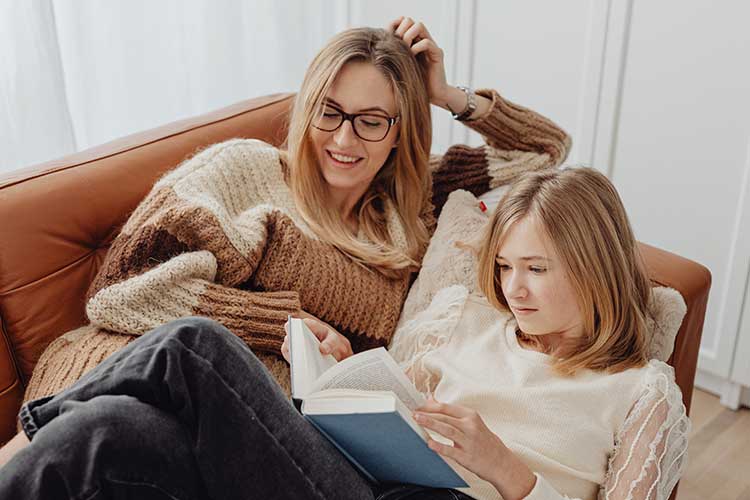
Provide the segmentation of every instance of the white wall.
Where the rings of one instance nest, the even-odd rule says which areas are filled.
[[[750,254],[750,220],[741,218],[750,207],[741,197],[748,189],[750,131],[750,32],[747,28],[750,6],[747,2],[693,2],[690,9],[676,1],[635,2],[631,23],[631,34],[625,73],[613,178],[620,190],[636,226],[640,238],[703,263],[713,272],[713,282],[701,351],[701,367],[721,376],[729,376],[747,279]]]

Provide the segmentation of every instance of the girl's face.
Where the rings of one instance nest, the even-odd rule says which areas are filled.
[[[357,133],[377,140],[377,130],[388,131],[380,141],[369,142],[358,136],[353,127],[353,121],[345,120],[338,129],[328,132],[314,127],[310,127],[310,136],[322,174],[329,187],[332,196],[340,200],[350,200],[353,204],[366,192],[371,182],[385,162],[396,142],[399,126],[398,121],[388,129],[387,118],[399,115],[396,100],[389,81],[369,62],[349,62],[342,68],[326,95],[323,111],[326,120],[335,120],[338,112],[368,115],[357,118]],[[335,125],[324,125],[324,129],[330,127]]]
[[[530,335],[553,335],[558,341],[582,336],[582,316],[567,272],[552,243],[543,231],[541,226],[534,217],[526,216],[511,225],[497,255],[497,263],[500,274],[501,286],[505,298],[523,333]]]

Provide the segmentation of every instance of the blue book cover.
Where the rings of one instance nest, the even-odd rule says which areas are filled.
[[[408,483],[439,488],[456,488],[468,486],[460,476],[435,452],[428,447],[426,443],[396,411],[383,413],[316,414],[304,416],[316,427],[356,466],[370,479],[380,482],[392,482]]]

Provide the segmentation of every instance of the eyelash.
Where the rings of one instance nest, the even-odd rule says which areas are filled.
[[[529,266],[529,270],[536,274],[542,274],[547,271],[547,269],[534,266]],[[510,266],[502,264],[498,264],[499,268],[501,271],[506,270],[510,268]]]

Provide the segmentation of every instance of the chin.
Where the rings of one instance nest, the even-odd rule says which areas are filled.
[[[517,323],[522,332],[527,335],[533,336],[542,335],[547,332],[542,331],[537,327],[521,318],[522,319],[516,318]]]
[[[358,190],[361,186],[363,182],[358,182],[350,177],[337,175],[334,173],[324,171],[323,174],[324,179],[329,188],[342,191],[353,191]]]

